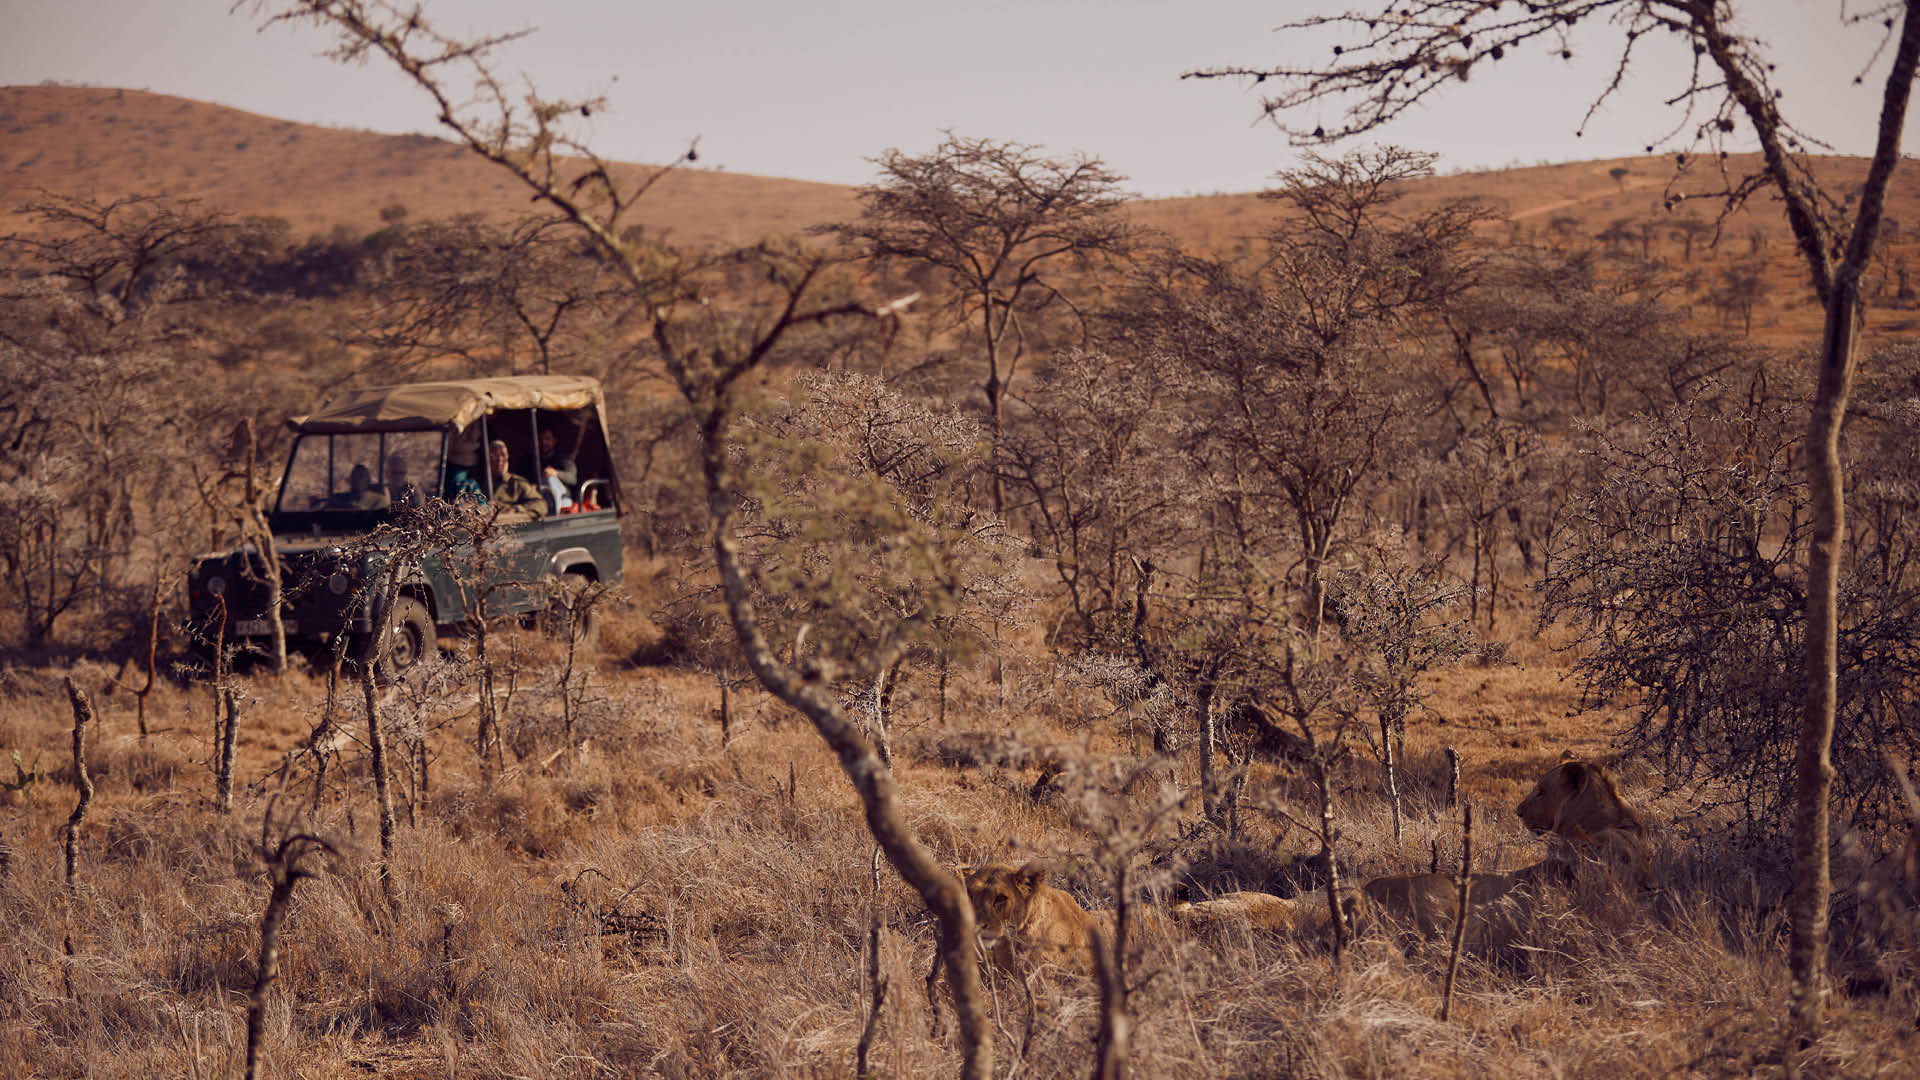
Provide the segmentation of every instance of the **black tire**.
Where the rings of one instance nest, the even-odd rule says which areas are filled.
[[[590,657],[597,651],[600,619],[596,606],[587,604],[579,612],[576,619],[575,612],[595,583],[584,574],[570,572],[560,576],[551,602],[542,619],[542,627],[548,635],[565,643],[571,630],[575,636],[577,654]]]
[[[395,600],[384,639],[376,644],[370,640],[366,651],[373,665],[376,679],[384,683],[394,683],[404,678],[430,656],[437,646],[434,624],[427,606],[413,596],[400,596]]]

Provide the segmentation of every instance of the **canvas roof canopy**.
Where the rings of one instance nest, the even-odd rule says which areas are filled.
[[[461,429],[494,410],[574,410],[602,404],[601,385],[592,377],[568,375],[537,375],[441,381],[344,390],[323,403],[313,414],[289,418],[289,427],[308,433],[328,433],[446,428]]]

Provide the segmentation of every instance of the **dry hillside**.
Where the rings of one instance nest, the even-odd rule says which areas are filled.
[[[525,197],[502,173],[447,141],[421,136],[396,136],[286,122],[216,105],[135,90],[49,86],[0,87],[0,208],[12,209],[40,190],[98,198],[157,191],[192,198],[239,214],[283,217],[298,235],[323,234],[341,226],[361,231],[379,227],[381,209],[398,204],[415,220],[474,212],[506,219],[525,211]],[[1483,199],[1505,211],[1514,234],[1588,244],[1618,225],[1622,245],[1710,269],[1741,259],[1763,262],[1775,300],[1757,336],[1786,343],[1817,330],[1817,313],[1807,305],[1805,276],[1778,208],[1764,192],[1722,224],[1717,248],[1702,237],[1686,256],[1680,219],[1712,220],[1712,208],[1666,207],[1667,195],[1704,192],[1718,179],[1714,161],[1701,163],[1679,180],[1670,154],[1443,175],[1412,185],[1407,202],[1417,208],[1461,198]],[[852,188],[691,168],[670,175],[634,209],[632,222],[675,241],[699,245],[741,243],[851,217],[859,212]],[[1139,201],[1133,215],[1188,248],[1228,252],[1262,237],[1275,209],[1254,192]],[[1906,226],[1920,236],[1920,172],[1899,173],[1889,200],[1896,250],[1907,251]],[[1864,176],[1864,160],[1838,157],[1828,164],[1834,191],[1846,192]],[[1914,320],[1895,318],[1876,327],[1883,334],[1906,333]],[[1755,166],[1753,156],[1734,156],[1725,164],[1734,172]]]
[[[0,88],[0,206],[15,207],[39,189],[98,198],[153,191],[194,198],[239,214],[284,217],[297,235],[324,234],[341,225],[361,232],[380,226],[380,209],[399,203],[415,220],[472,213],[509,218],[526,210],[525,198],[500,172],[450,142],[422,136],[391,136],[286,122],[220,106],[140,91],[37,86]],[[763,235],[787,233],[853,213],[852,193],[843,187],[694,169],[669,177],[651,193],[632,221],[683,243],[749,243]]]

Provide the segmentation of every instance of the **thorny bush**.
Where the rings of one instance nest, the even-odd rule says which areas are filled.
[[[1637,707],[1626,746],[1658,757],[1672,782],[1695,785],[1698,811],[1731,811],[1743,840],[1780,841],[1793,796],[1793,747],[1800,716],[1806,599],[1802,568],[1811,532],[1801,460],[1804,406],[1766,394],[1757,386],[1746,398],[1710,392],[1669,410],[1590,434],[1588,482],[1543,588],[1542,619],[1572,623],[1586,706],[1627,699]],[[1920,564],[1916,564],[1920,404],[1913,395],[1914,352],[1905,350],[1869,365],[1888,376],[1863,389],[1861,405],[1846,434],[1853,480],[1846,506],[1848,528],[1841,573],[1838,703],[1833,749],[1836,809],[1853,826],[1876,829],[1905,819],[1897,784],[1887,768],[1887,754],[1911,761],[1920,750]]]

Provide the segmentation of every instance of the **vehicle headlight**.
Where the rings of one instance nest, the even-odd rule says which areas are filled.
[[[212,574],[205,579],[204,586],[206,590],[210,595],[218,597],[225,594],[227,587],[227,580],[219,574]]]
[[[327,582],[330,592],[337,596],[346,594],[352,586],[352,580],[346,573],[336,572],[329,577]]]

